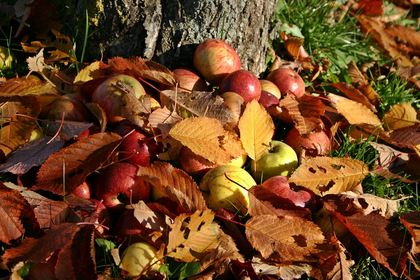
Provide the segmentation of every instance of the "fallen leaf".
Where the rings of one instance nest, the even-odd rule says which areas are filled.
[[[176,218],[169,234],[167,247],[168,255],[180,261],[186,262],[190,262],[202,259],[205,255],[213,250],[218,246],[220,237],[219,230],[219,225],[213,223],[214,217],[214,213],[210,210],[205,210],[204,212],[198,211],[192,214],[182,214]]]
[[[203,196],[198,186],[192,178],[182,170],[174,167],[170,164],[165,162],[156,162],[148,167],[144,167],[140,166],[137,175],[140,176],[151,183],[155,187],[165,194],[175,202],[183,207],[191,213],[198,211],[204,211],[208,209]]]
[[[263,106],[259,104],[257,100],[252,100],[251,102],[247,103],[246,107],[239,121],[238,125],[240,133],[240,137],[244,148],[250,158],[257,161],[259,159],[267,152],[270,147],[270,143],[272,139],[274,132],[274,124],[271,117],[267,112]]]
[[[410,126],[420,123],[417,119],[417,113],[413,106],[407,103],[397,104],[392,107],[383,117],[383,122],[385,123],[385,127],[389,130],[392,130]]]
[[[274,260],[277,262],[315,262],[323,260],[333,255],[337,254],[337,248],[330,240],[326,239],[321,230],[317,225],[310,221],[297,217],[286,216],[280,217],[272,215],[261,215],[250,218],[246,223],[246,236],[254,248],[260,252],[264,259]]]
[[[316,158],[311,158],[302,163],[292,174],[288,181],[290,183],[295,183],[296,185],[303,186],[311,190],[316,194],[323,196],[327,194],[335,194],[346,191],[349,191],[356,187],[363,178],[369,173],[369,169],[364,162],[354,159],[346,158],[314,157]]]
[[[242,144],[239,138],[233,132],[225,130],[220,122],[215,119],[204,117],[197,117],[195,118],[188,118],[175,124],[170,131],[170,136],[179,141],[185,146],[191,149],[195,153],[214,163],[223,164],[229,163],[231,160],[240,156],[245,152],[242,147]]]
[[[48,190],[59,195],[67,194],[71,192],[85,180],[88,175],[105,163],[114,150],[123,139],[115,133],[107,132],[105,133],[98,133],[76,142],[49,157],[47,161],[43,164],[38,172],[37,182],[34,188]],[[65,184],[65,189],[62,185]]]

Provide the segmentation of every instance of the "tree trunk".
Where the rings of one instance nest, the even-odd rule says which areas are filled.
[[[277,0],[95,0],[72,0],[74,13],[69,16],[70,21],[79,31],[77,42],[79,57],[84,43],[84,34],[86,18],[82,15],[89,14],[89,27],[85,61],[90,61],[94,59],[101,59],[101,50],[103,50],[103,59],[118,56],[126,57],[133,56],[138,56],[155,61],[171,69],[182,67],[193,67],[192,60],[194,52],[199,43],[209,38],[219,38],[224,40],[238,52],[242,62],[242,68],[249,70],[258,75],[265,70],[265,62],[269,47],[269,41],[275,32],[272,27],[272,19]]]

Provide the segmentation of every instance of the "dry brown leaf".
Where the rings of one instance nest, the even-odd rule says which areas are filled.
[[[328,194],[335,194],[346,191],[350,191],[359,184],[360,180],[364,178],[369,172],[369,168],[361,161],[355,159],[345,158],[317,157],[306,160],[292,174],[288,182],[305,187],[311,190],[315,193],[322,196]]]
[[[270,146],[270,143],[274,133],[274,124],[271,117],[267,112],[263,106],[259,104],[257,100],[252,100],[251,102],[247,103],[246,107],[239,121],[238,125],[240,133],[240,137],[244,148],[248,155],[251,159],[256,160],[260,159],[268,150]]]
[[[357,206],[350,202],[347,198],[343,198],[338,195],[328,195],[323,198],[324,202],[324,207],[343,223],[347,228],[367,250],[375,259],[379,263],[386,267],[392,273],[399,278],[407,272],[413,272],[408,266],[409,262],[408,254],[410,245],[403,232],[402,232],[388,220],[379,214],[374,212],[365,215]],[[414,271],[414,275],[419,274]]]
[[[372,212],[376,212],[387,219],[389,219],[398,215],[398,202],[394,200],[387,199],[379,197],[378,196],[366,193],[364,194],[357,194],[353,192],[349,191],[340,193],[340,198],[345,199],[361,210],[361,212],[367,215]]]
[[[410,126],[420,123],[417,119],[417,112],[411,104],[407,103],[402,104],[397,104],[392,107],[388,112],[386,112],[383,118],[383,121],[388,130],[392,130]]]
[[[218,246],[212,251],[208,254],[202,259],[200,261],[200,269],[199,273],[202,272],[210,267],[214,267],[216,270],[220,263],[226,260],[235,260],[244,261],[244,257],[240,254],[238,249],[233,238],[220,229],[219,231],[220,237]]]
[[[362,26],[362,31],[373,36],[375,40],[388,54],[391,58],[399,60],[402,66],[414,66],[407,55],[401,52],[401,51],[398,47],[394,36],[387,32],[385,24],[377,18],[368,17],[363,15],[357,16],[357,18]]]
[[[418,125],[414,125],[412,126],[396,129],[389,135],[392,140],[390,143],[400,148],[405,149],[414,150],[415,146],[420,144],[420,126]]]
[[[264,259],[274,260],[278,262],[314,262],[323,260],[337,253],[337,245],[326,239],[321,230],[317,225],[310,221],[297,217],[293,217],[287,216],[279,217],[272,215],[260,215],[251,218],[246,224],[246,236],[253,247],[260,252]]]
[[[412,254],[417,258],[420,253],[420,211],[415,211],[417,212],[408,213],[404,213],[400,214],[399,218],[400,220],[410,233],[412,241],[411,254]]]
[[[199,117],[195,118],[187,118],[173,126],[170,131],[170,136],[179,141],[185,146],[191,149],[195,153],[214,163],[221,164],[227,164],[233,159],[243,155],[245,152],[242,146],[240,139],[232,132],[225,130],[220,122],[215,119],[204,117]]]
[[[163,135],[168,135],[170,130],[172,126],[179,122],[183,120],[184,119],[175,112],[171,111],[166,107],[162,107],[164,108],[159,108],[153,111],[149,116],[148,122],[150,126],[151,126],[160,130]]]
[[[249,189],[249,199],[250,203],[249,207],[248,212],[251,216],[255,216],[259,215],[268,214],[280,216],[295,216],[310,219],[311,215],[311,211],[307,208],[296,206],[292,201],[287,198],[281,197],[275,194],[271,189],[261,185],[257,185]]]
[[[33,79],[17,78],[13,78],[15,79],[10,79],[5,82],[0,84],[0,96],[3,97],[24,96],[52,96],[59,95],[59,93],[55,87],[48,83],[44,81]]]
[[[252,266],[257,274],[258,276],[269,275],[273,275],[279,278],[279,279],[288,280],[300,279],[304,274],[309,274],[312,268],[312,265],[308,263],[299,263],[287,264],[265,261],[257,257],[255,255],[252,260]],[[265,279],[264,277],[259,279]]]
[[[329,98],[334,102],[338,111],[345,117],[350,124],[358,127],[368,132],[369,133],[373,133],[385,139],[389,138],[387,133],[384,129],[381,122],[375,113],[368,108],[362,104],[345,98],[340,98],[334,95],[329,94]]]
[[[146,228],[156,231],[163,231],[167,229],[167,226],[173,223],[173,220],[169,217],[160,213],[154,211],[146,205],[145,201],[140,201],[137,203],[132,205],[134,210],[134,216],[139,222],[142,225]]]
[[[210,210],[205,210],[204,212],[198,211],[192,214],[182,214],[175,218],[174,224],[172,225],[169,234],[167,247],[168,255],[178,260],[185,262],[192,262],[203,258],[208,253],[215,249],[218,245],[220,236],[219,225],[213,222],[215,213]]]
[[[375,107],[365,95],[360,91],[351,85],[347,83],[343,82],[338,82],[340,83],[335,83],[332,85],[343,93],[350,99],[354,101],[358,102],[364,105],[370,109],[371,111],[376,113],[377,111]]]
[[[169,161],[177,159],[180,151],[183,146],[184,146],[181,142],[171,137],[166,137],[160,140],[164,148],[163,152],[158,155],[158,159]]]
[[[192,178],[182,170],[174,167],[170,164],[165,162],[156,162],[148,167],[139,166],[138,175],[148,181],[174,201],[188,211],[192,213],[199,211],[204,211],[208,208],[201,191],[200,191],[198,186]]]

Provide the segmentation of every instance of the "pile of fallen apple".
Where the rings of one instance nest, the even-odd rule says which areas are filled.
[[[130,205],[141,201],[148,202],[157,201],[166,195],[137,174],[139,166],[147,167],[160,160],[159,155],[166,148],[152,132],[145,127],[140,127],[127,120],[121,112],[123,95],[131,94],[141,100],[152,87],[128,74],[120,73],[106,78],[91,93],[90,100],[78,93],[65,94],[57,99],[39,99],[44,105],[42,113],[47,119],[77,121],[82,122],[93,121],[92,115],[84,103],[91,102],[100,106],[106,116],[107,129],[123,137],[121,144],[116,148],[118,159],[99,171],[94,181],[86,181],[71,193],[77,197],[95,200],[105,207],[98,221],[108,226],[112,230],[104,234],[112,234],[125,243],[124,248],[131,243],[125,251],[121,253],[123,269],[127,277],[135,277],[144,272],[145,267],[149,271],[157,271],[161,265],[156,256],[157,248],[143,240],[140,235],[142,229],[137,227],[137,223]],[[278,196],[288,199],[298,206],[315,210],[313,193],[303,187],[292,185],[287,182],[288,178],[306,156],[327,155],[330,150],[330,136],[323,131],[311,134],[309,138],[302,137],[296,128],[292,128],[284,139],[272,139],[267,153],[256,162],[249,159],[246,154],[234,159],[228,164],[221,165],[196,154],[186,146],[180,148],[178,157],[170,163],[188,173],[198,184],[210,209],[216,210],[221,208],[241,216],[246,216],[249,203],[248,189],[258,184],[271,188]],[[264,79],[260,79],[250,71],[242,70],[239,56],[232,47],[220,40],[210,38],[199,45],[194,55],[194,69],[176,69],[172,70],[179,82],[176,87],[157,85],[160,90],[170,89],[179,92],[201,91],[219,95],[232,111],[234,118],[227,126],[234,132],[237,127],[238,121],[247,103],[256,100],[267,109],[277,106],[282,97],[289,95],[299,98],[305,94],[305,83],[297,72],[287,68],[280,68],[272,72]],[[172,109],[174,104],[162,94],[157,97],[155,93],[149,100],[152,109],[166,107]],[[99,126],[94,125],[76,138],[83,139],[100,131]],[[323,217],[329,213],[321,212],[315,221],[331,221]],[[325,232],[331,231],[331,225],[319,224]],[[31,141],[43,134],[37,129],[33,134]],[[179,115],[189,117],[188,112],[182,110]],[[110,224],[110,216],[115,220]]]

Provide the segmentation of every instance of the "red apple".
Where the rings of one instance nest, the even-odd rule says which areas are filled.
[[[160,142],[156,142],[154,138],[144,134],[141,128],[133,124],[125,122],[115,128],[114,132],[118,134],[124,138],[121,144],[118,146],[117,151],[119,151],[119,159],[124,161],[147,167],[155,160],[157,159],[157,155],[162,151],[162,145]]]
[[[146,228],[138,221],[134,215],[134,209],[128,209],[123,212],[116,222],[114,229],[114,234],[126,244],[130,244],[143,241],[145,240],[141,236],[142,231],[146,231]]]
[[[219,94],[226,92],[232,91],[238,94],[243,97],[245,103],[249,102],[254,99],[259,99],[261,94],[261,86],[260,82],[256,76],[252,72],[245,70],[237,70],[226,76],[221,82],[219,86]]]
[[[178,87],[188,90],[193,91],[207,91],[207,86],[206,82],[196,71],[192,69],[182,68],[177,68],[179,69],[174,69],[172,72],[178,77],[179,83]]]
[[[279,105],[279,99],[274,95],[267,91],[263,90],[262,89],[260,99],[257,101],[266,108]]]
[[[279,100],[281,97],[281,93],[278,87],[272,82],[268,80],[264,79],[260,79],[261,89],[266,91],[277,97]]]
[[[52,105],[47,113],[46,118],[56,120],[61,120],[64,112],[64,118],[65,120],[87,122],[91,120],[91,115],[84,103],[84,99],[80,94],[76,93],[68,93],[56,99]]]
[[[207,81],[216,86],[229,74],[237,70],[241,69],[241,62],[239,56],[233,48],[224,41],[217,39],[208,39],[200,44],[195,51],[193,59],[194,66],[203,76]]]
[[[322,130],[317,132],[312,132],[306,137],[302,136],[294,126],[288,133],[283,141],[294,149],[298,156],[300,161],[301,161],[308,157],[311,157],[327,155],[330,151],[330,147],[331,145],[330,140],[326,132]]]
[[[282,96],[287,95],[285,94],[293,95],[299,98],[305,93],[305,86],[304,82],[302,78],[298,73],[291,69],[287,68],[280,68],[267,75],[266,79],[272,82],[277,86],[280,91]]]
[[[201,178],[206,173],[213,168],[217,166],[217,164],[209,161],[203,157],[196,154],[190,149],[184,145],[180,151],[178,156],[179,162],[180,167],[187,173],[192,176],[196,178]]]
[[[148,202],[150,191],[150,184],[141,177],[137,176],[138,166],[130,163],[119,162],[111,165],[102,170],[100,174],[97,178],[94,185],[94,193],[97,200],[102,200],[104,205],[109,211],[122,213],[125,209],[125,206],[131,203],[136,203],[141,200]]]
[[[298,186],[291,186],[287,181],[289,177],[281,176],[275,176],[265,180],[261,185],[272,190],[275,194],[283,198],[286,198],[293,202],[296,206],[305,207],[309,207],[313,201],[311,193]]]
[[[118,74],[110,77],[99,85],[95,90],[92,96],[92,102],[97,103],[105,112],[107,119],[107,123],[114,124],[124,119],[121,115],[121,109],[124,104],[122,97],[126,94],[132,94],[138,99],[145,95],[146,93],[144,88],[138,80],[131,76],[122,74]]]
[[[228,91],[221,94],[220,95],[231,110],[233,119],[228,125],[232,128],[236,128],[244,108],[245,102],[243,98],[243,97],[238,94],[237,93]]]
[[[92,190],[92,183],[88,181],[84,181],[83,183],[74,189],[71,193],[72,194],[73,194],[77,197],[84,198],[88,199],[91,198]]]

